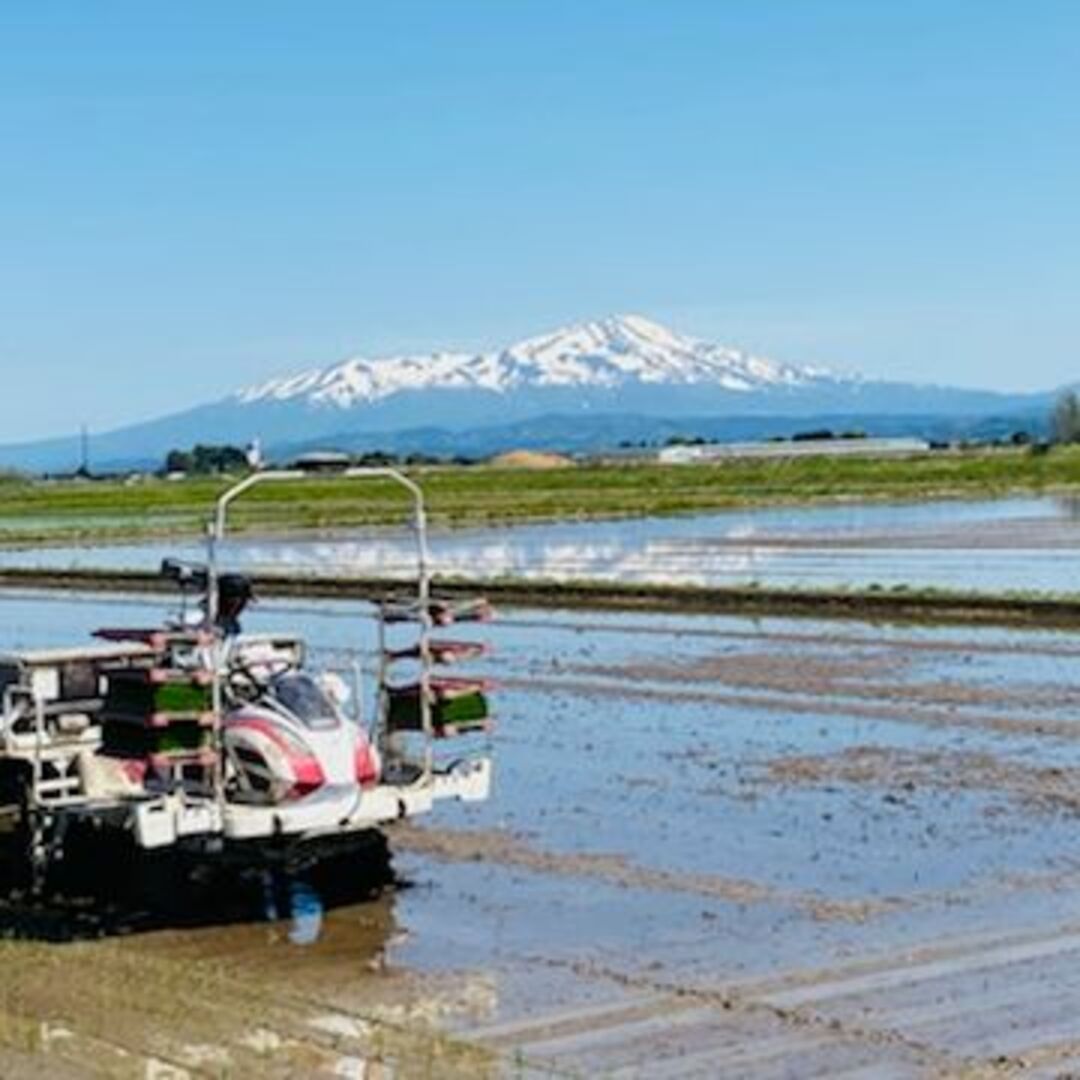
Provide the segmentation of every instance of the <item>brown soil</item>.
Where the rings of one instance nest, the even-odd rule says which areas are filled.
[[[901,702],[942,708],[979,706],[1030,712],[1043,710],[1075,714],[1080,712],[1080,687],[1063,683],[1035,685],[1018,682],[1007,688],[941,679],[918,681],[911,671],[913,653],[882,646],[866,649],[851,645],[846,653],[787,653],[776,650],[719,655],[690,662],[674,662],[660,658],[627,665],[575,665],[571,670],[584,674],[638,682],[701,683],[714,682],[730,688],[797,694],[811,693],[845,701],[852,698],[876,702]]]
[[[340,1071],[342,1060],[361,1061],[373,1080],[397,1076],[487,1076],[495,1073],[491,1054],[434,1032],[428,1025],[379,1017],[377,1008],[361,1011],[341,1003],[341,980],[322,989],[329,1001],[313,988],[294,985],[288,977],[263,980],[231,971],[227,930],[211,938],[225,949],[208,949],[201,956],[189,945],[179,957],[158,951],[153,938],[59,946],[14,942],[0,943],[0,957],[5,973],[0,1005],[0,1075],[18,1076],[26,1060],[38,1060],[38,1075],[100,1077],[281,1077],[346,1075]],[[401,995],[392,985],[361,969],[347,973],[348,983],[369,983],[374,997],[381,980],[386,1001]]]
[[[787,785],[855,784],[883,787],[895,792],[912,793],[923,787],[949,791],[972,790],[985,791],[1015,799],[1032,809],[1049,813],[1080,814],[1080,774],[1074,769],[1027,765],[985,753],[954,751],[922,751],[870,746],[857,746],[837,754],[796,756],[774,759],[767,764],[766,775],[770,781]]]
[[[533,469],[558,469],[574,467],[574,462],[564,455],[553,453],[524,450],[516,450],[503,453],[491,459],[489,464],[495,467],[504,468]]]

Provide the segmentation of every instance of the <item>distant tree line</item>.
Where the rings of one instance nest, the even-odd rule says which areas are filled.
[[[209,475],[247,471],[251,468],[246,451],[233,445],[198,444],[189,450],[173,449],[167,453],[163,473],[181,473],[191,475]],[[460,455],[452,457],[442,457],[421,453],[398,454],[380,451],[372,451],[348,456],[348,464],[363,466],[413,466],[446,464],[473,465],[477,459]]]
[[[766,441],[776,443],[793,442],[867,439],[867,433],[859,428],[837,432],[830,429],[823,428],[798,431],[789,436],[783,435],[771,435]],[[716,440],[703,437],[699,435],[672,435],[665,440],[664,446],[693,446],[714,445]],[[627,440],[619,444],[620,448],[629,448],[635,445],[645,447],[649,445],[646,441],[635,444]]]
[[[379,451],[370,451],[350,456],[352,464],[359,466],[412,466],[453,464],[464,466],[477,464],[477,458],[464,455],[446,456],[428,454],[420,452],[404,453],[395,453]]]
[[[1060,444],[1072,444],[1080,442],[1080,399],[1074,390],[1063,392],[1057,399],[1052,410],[1050,427],[1052,442]]]
[[[197,444],[190,450],[173,449],[167,454],[165,462],[165,472],[205,475],[246,470],[249,466],[245,450],[229,445],[211,445]]]

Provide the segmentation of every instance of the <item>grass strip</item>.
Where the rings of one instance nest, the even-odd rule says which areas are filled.
[[[484,595],[496,603],[520,607],[790,617],[924,623],[1025,626],[1062,628],[1080,626],[1080,595],[1018,592],[988,593],[925,588],[891,587],[811,589],[748,585],[711,587],[590,581],[435,578],[435,590],[446,596]],[[172,586],[153,572],[82,569],[50,570],[0,569],[0,589],[50,589],[87,592],[174,593]],[[289,597],[375,601],[401,593],[402,582],[376,578],[336,578],[324,576],[270,574],[255,576],[256,593],[264,597]]]
[[[738,460],[676,467],[654,463],[592,464],[557,470],[518,470],[483,466],[418,468],[406,471],[423,485],[432,522],[438,525],[459,526],[547,520],[566,520],[671,515],[772,505],[799,505],[857,500],[906,501],[940,498],[989,498],[1021,493],[1080,492],[1080,447],[1063,447],[1041,455],[1022,450],[935,452],[907,459],[839,458],[800,458],[781,460]],[[28,543],[45,539],[94,541],[197,532],[217,497],[234,481],[227,478],[193,478],[177,482],[145,477],[137,481],[8,481],[0,485],[0,543]],[[362,484],[315,476],[294,483],[264,485],[236,504],[233,522],[237,531],[273,528],[308,530],[401,523],[409,508],[397,488],[377,478]]]

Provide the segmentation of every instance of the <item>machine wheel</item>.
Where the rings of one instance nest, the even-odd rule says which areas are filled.
[[[33,859],[35,831],[29,793],[31,778],[29,768],[21,763],[8,761],[0,763],[0,886],[5,894],[32,892],[35,877]]]

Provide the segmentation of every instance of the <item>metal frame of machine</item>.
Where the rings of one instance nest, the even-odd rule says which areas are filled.
[[[305,479],[310,473],[293,469],[254,473],[218,497],[208,528],[207,588],[203,616],[196,625],[177,625],[151,631],[107,630],[98,633],[108,644],[0,655],[0,824],[23,850],[38,886],[55,860],[62,858],[65,839],[74,821],[127,831],[140,849],[180,847],[207,855],[253,851],[261,843],[280,846],[356,833],[431,810],[438,799],[486,800],[493,770],[489,755],[469,753],[444,766],[436,761],[435,743],[443,735],[487,730],[483,680],[438,678],[433,669],[442,662],[481,654],[485,646],[476,642],[437,642],[431,637],[434,625],[488,617],[484,601],[457,603],[433,599],[424,495],[415,482],[392,468],[349,468],[333,475],[348,480],[389,479],[412,497],[417,569],[415,592],[379,605],[379,687],[372,736],[383,760],[381,778],[373,784],[330,785],[286,805],[255,805],[230,799],[227,787],[229,767],[224,741],[226,682],[239,651],[256,649],[301,665],[304,644],[297,639],[252,635],[231,636],[221,628],[219,617],[220,548],[227,535],[228,511],[235,500],[259,484]],[[183,715],[185,722],[207,728],[212,751],[202,760],[209,782],[200,787],[184,781],[195,757],[182,758],[160,790],[146,791],[102,758],[102,687],[109,676],[150,683],[178,670],[186,673],[181,681],[210,687],[210,710]],[[466,723],[441,724],[440,702],[465,693],[480,703]],[[413,625],[417,638],[406,649],[388,647],[388,624]],[[404,687],[391,681],[395,664],[403,659],[414,665],[416,679]]]

